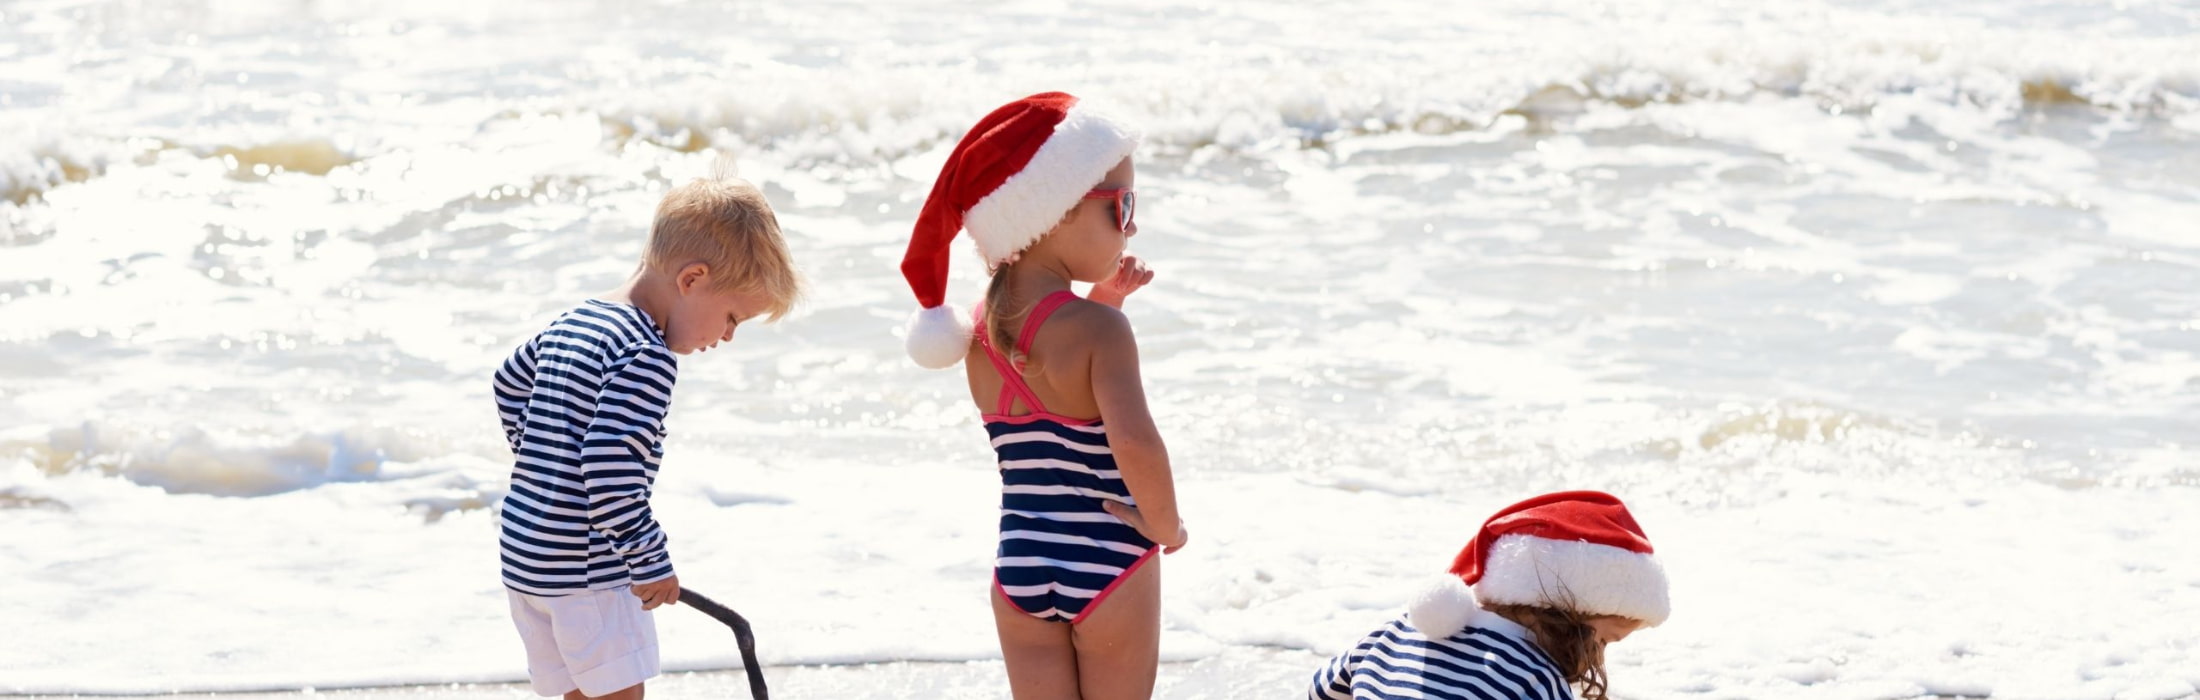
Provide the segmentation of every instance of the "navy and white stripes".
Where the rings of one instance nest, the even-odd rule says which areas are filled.
[[[1315,674],[1308,696],[1311,700],[1367,700],[1401,698],[1422,698],[1448,700],[1571,700],[1574,696],[1553,662],[1535,645],[1525,628],[1495,615],[1480,611],[1474,624],[1447,638],[1433,640],[1416,630],[1404,614],[1374,632]]]
[[[495,375],[494,390],[499,416],[516,459],[509,492],[501,505],[501,554],[504,584],[515,591],[537,595],[560,595],[662,580],[674,574],[666,549],[666,539],[652,515],[648,501],[662,454],[663,426],[677,372],[677,360],[648,316],[634,306],[591,300],[565,314],[515,352]]]
[[[1080,622],[1110,590],[1154,553],[1155,545],[1100,505],[1108,500],[1136,506],[1118,471],[1102,424],[1084,424],[1039,414],[1012,418],[990,416],[985,426],[997,455],[1003,486],[995,576],[1003,595],[1026,613],[1047,621]]]
[[[1109,501],[1136,506],[1118,469],[1103,424],[1097,419],[1080,419],[1051,414],[1022,378],[1022,371],[980,334],[977,340],[1003,381],[995,412],[983,415],[1003,483],[995,581],[1002,595],[1023,612],[1043,620],[1076,624],[1093,612],[1116,587],[1159,551],[1157,546],[1103,507]],[[1028,354],[1035,334],[1050,315],[1078,296],[1059,290],[1042,299],[1026,316],[1016,348]],[[1010,415],[1018,399],[1032,410],[1028,415]]]

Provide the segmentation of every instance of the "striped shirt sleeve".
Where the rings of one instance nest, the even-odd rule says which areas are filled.
[[[536,344],[532,341],[519,346],[495,374],[493,390],[499,419],[510,448],[516,455],[521,447],[526,409],[534,384]]]
[[[631,354],[615,361],[609,368],[595,415],[582,442],[581,471],[587,497],[589,526],[604,533],[612,549],[625,559],[634,583],[650,583],[674,576],[664,536],[649,507],[652,464],[661,454],[663,422],[669,408],[676,364],[669,350],[660,345],[646,344],[634,347]]]
[[[1369,651],[1376,638],[1372,634],[1350,650],[1337,656],[1315,673],[1309,692],[1309,700],[1353,700],[1352,682],[1355,668]]]

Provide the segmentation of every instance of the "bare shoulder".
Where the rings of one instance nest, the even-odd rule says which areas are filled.
[[[1048,325],[1057,328],[1061,339],[1083,345],[1103,345],[1134,342],[1131,326],[1127,317],[1120,309],[1080,298],[1062,305],[1049,320]]]

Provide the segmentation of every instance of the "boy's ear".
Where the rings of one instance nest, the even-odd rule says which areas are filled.
[[[676,277],[676,286],[682,294],[690,293],[709,276],[709,268],[706,263],[696,262],[683,267]]]

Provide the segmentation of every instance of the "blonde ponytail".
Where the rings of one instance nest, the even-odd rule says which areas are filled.
[[[1010,260],[996,267],[986,293],[981,332],[992,347],[1010,360],[1013,366],[1021,371],[1028,363],[1021,348],[1016,347],[1015,321],[1022,318],[1029,310],[1014,308],[1011,278],[1011,272],[1016,261]]]

